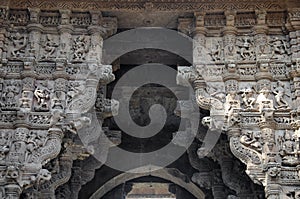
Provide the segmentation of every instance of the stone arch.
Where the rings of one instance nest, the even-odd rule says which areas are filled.
[[[102,59],[104,64],[111,64],[115,60],[124,54],[133,51],[141,49],[158,49],[167,51],[180,56],[190,63],[193,63],[193,54],[192,56],[193,48],[193,43],[191,38],[177,31],[163,28],[138,28],[125,31],[115,35],[107,39],[103,43],[103,55]]]
[[[194,196],[199,199],[204,199],[205,195],[203,191],[192,182],[186,180],[182,178],[181,177],[185,176],[179,170],[175,169],[167,168],[163,168],[163,169],[141,173],[123,173],[117,176],[116,176],[108,181],[96,191],[94,193],[90,198],[91,199],[99,199],[101,198],[107,193],[123,183],[124,183],[131,180],[136,179],[141,177],[150,176],[161,178],[169,181],[185,189]],[[146,170],[150,170],[145,167],[141,168],[140,169]]]

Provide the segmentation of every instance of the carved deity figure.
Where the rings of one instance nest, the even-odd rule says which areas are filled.
[[[238,40],[240,42],[237,42],[239,49],[237,52],[239,53],[242,60],[252,60],[254,57],[254,53],[253,44],[251,40],[250,41],[250,37],[244,37]]]
[[[218,61],[222,60],[222,46],[220,41],[218,41],[213,47],[212,45],[211,51],[209,53],[211,57],[212,61]]]
[[[283,156],[283,163],[289,165],[296,165],[299,163],[298,156],[298,152],[296,144],[295,138],[291,136],[290,132],[287,130],[286,130],[283,137],[281,136],[278,137],[278,142],[280,145],[281,146],[280,155]]]
[[[277,37],[274,37],[270,42],[270,46],[272,47],[272,51],[271,58],[277,59],[281,59],[284,58],[288,51],[288,48],[284,40]]]
[[[288,103],[284,98],[286,96],[290,96],[285,93],[286,89],[284,83],[280,81],[278,81],[277,84],[277,86],[274,86],[273,90],[272,90],[275,95],[275,99],[278,106],[276,107],[279,109],[287,109],[289,108],[289,104]]]
[[[47,59],[55,56],[54,55],[54,54],[56,50],[59,45],[58,42],[56,42],[53,36],[49,34],[47,34],[46,37],[46,41],[43,47],[45,51],[45,53],[42,58]]]
[[[28,41],[27,42],[27,37],[17,32],[16,34],[11,36],[10,39],[11,40],[13,44],[11,54],[14,57],[20,57],[20,56],[25,54],[25,49],[27,45]]]
[[[29,133],[26,143],[25,161],[30,163],[31,158],[33,153],[45,144],[46,140],[46,135],[41,132],[35,132],[33,131]]]
[[[80,95],[84,93],[85,86],[82,83],[78,82],[71,82],[69,86],[69,91],[67,93],[68,100],[66,101],[70,102],[75,99]]]
[[[224,53],[225,57],[230,58],[230,59],[234,57],[235,53],[235,45],[236,41],[235,36],[231,35],[227,35],[224,39]]]
[[[267,49],[266,50],[267,46],[267,38],[263,35],[258,35],[257,38],[258,36],[256,44],[257,45],[258,53],[257,55],[260,56],[262,56],[266,54],[267,52],[266,53]]]
[[[88,51],[88,47],[89,49],[88,43],[86,38],[82,35],[83,36],[78,36],[74,41],[73,49],[74,51],[73,59],[76,61],[86,60],[85,59],[86,54]]]
[[[277,162],[277,156],[278,154],[276,145],[274,141],[272,140],[270,140],[266,142],[263,147],[263,158],[265,162],[266,163],[273,162]]]
[[[19,94],[20,90],[17,82],[12,81],[8,81],[3,91],[2,96],[2,100],[3,102],[2,107],[6,109],[13,110],[17,109],[18,105],[17,100],[17,95]]]
[[[258,109],[261,114],[262,118],[263,121],[267,120],[273,117],[274,106],[273,105],[273,100],[269,98],[270,92],[271,91],[267,88],[265,87],[260,90],[259,95],[257,97],[256,102],[258,105]]]
[[[38,106],[34,108],[36,109],[34,110],[41,111],[48,111],[49,109],[49,105],[50,93],[51,93],[49,89],[41,84],[39,84],[36,89],[35,88],[34,94],[37,99]]]
[[[242,96],[243,103],[246,109],[253,109],[254,107],[255,102],[256,100],[254,96],[254,92],[252,88],[248,87],[249,88],[242,89],[240,93],[241,93],[241,98]]]
[[[22,140],[18,140],[16,141],[12,144],[12,145],[10,153],[10,161],[20,163],[24,162],[25,157],[26,145],[24,141]]]
[[[30,91],[23,91],[20,99],[20,104],[21,102],[20,107],[23,108],[31,108],[31,104]]]
[[[234,122],[239,120],[234,113],[234,110],[240,108],[240,101],[236,98],[238,97],[236,92],[234,91],[229,91],[227,95],[226,96],[226,101],[224,106],[225,108],[225,116],[227,119],[227,123],[232,125]]]
[[[64,107],[64,99],[65,95],[64,92],[60,91],[56,91],[54,94],[52,101],[53,103],[52,109],[63,109]]]

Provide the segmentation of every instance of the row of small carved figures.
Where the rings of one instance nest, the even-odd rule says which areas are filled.
[[[210,86],[206,88],[209,95],[225,103],[225,107],[228,109],[237,108],[241,108],[241,103],[246,110],[251,110],[255,111],[256,110],[260,111],[264,108],[274,109],[273,101],[275,101],[277,105],[275,108],[283,110],[289,110],[293,107],[291,107],[288,99],[292,98],[289,93],[287,93],[286,85],[279,80],[275,86],[274,84],[272,89],[268,86],[261,88],[257,93],[255,88],[250,86],[243,89],[239,91],[231,91],[227,92],[227,94],[223,91],[223,87],[218,87]]]
[[[8,48],[12,57],[19,57],[24,56],[29,43],[33,43],[32,44],[28,46],[30,47],[35,45],[31,45],[35,43],[41,46],[44,51],[44,52],[41,56],[42,59],[55,58],[59,48],[60,44],[59,40],[57,35],[47,34],[46,33],[45,38],[38,43],[35,41],[27,41],[29,40],[27,35],[24,35],[18,32],[17,32],[8,37],[11,43]],[[65,39],[61,44],[60,52],[62,55],[67,53],[66,50],[67,50],[68,40],[70,43],[73,57],[71,57],[75,60],[85,60],[88,52],[91,45],[89,39],[91,39],[87,36],[83,35],[75,36],[72,40],[73,44],[71,46],[71,39]]]
[[[0,109],[5,110],[16,110],[20,108],[31,109],[32,105],[35,105],[35,111],[49,111],[50,107],[56,109],[64,109],[67,103],[69,103],[76,97],[84,92],[85,86],[78,82],[71,82],[65,87],[68,89],[66,92],[62,91],[57,91],[55,92],[48,88],[48,82],[40,82],[36,87],[32,95],[30,91],[24,90],[21,92],[21,86],[20,82],[14,81],[8,81],[3,87],[1,96],[0,101]],[[20,97],[20,92],[22,93]]]
[[[243,145],[250,148],[254,149],[254,150],[267,155],[270,155],[278,153],[282,158],[283,163],[291,165],[296,165],[300,163],[299,157],[300,153],[300,136],[299,131],[294,131],[286,130],[282,133],[277,132],[277,136],[264,138],[261,131],[253,131],[245,130],[240,137],[239,141]]]

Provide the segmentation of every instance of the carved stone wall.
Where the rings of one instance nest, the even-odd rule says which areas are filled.
[[[238,171],[228,150],[246,165],[246,172],[252,181],[265,187],[265,195],[268,199],[293,198],[300,198],[300,111],[298,107],[300,102],[300,6],[297,0],[283,1],[279,0],[253,1],[244,0],[240,1],[209,0],[197,1],[127,1],[78,1],[58,0],[49,2],[48,0],[0,0],[0,186],[0,198],[76,198],[81,187],[93,177],[95,170],[103,164],[88,156],[93,153],[92,142],[90,147],[84,147],[77,134],[83,127],[92,126],[86,131],[92,134],[99,131],[115,134],[107,129],[92,129],[94,118],[90,113],[90,109],[97,109],[100,115],[97,119],[101,123],[106,118],[117,112],[117,102],[104,97],[103,86],[114,80],[111,66],[101,64],[103,39],[117,32],[117,22],[115,17],[104,17],[100,11],[172,11],[192,13],[194,18],[178,18],[178,30],[194,38],[193,63],[192,67],[179,67],[178,79],[188,79],[194,86],[194,98],[199,107],[210,111],[210,117],[203,118],[203,124],[207,125],[211,130],[220,131],[227,136],[227,142],[217,146],[208,156],[220,164],[220,168],[213,168],[209,171],[205,170],[202,156],[203,152],[192,147],[188,149],[198,154],[199,159],[191,158],[191,164],[197,164],[202,161],[202,166],[193,166],[200,171],[194,175],[192,180],[201,186],[210,187],[215,198],[225,198],[233,189],[235,193],[227,198],[263,197],[261,193],[252,193],[254,189],[247,189],[248,181],[242,181],[243,176],[233,175],[227,171]]]
[[[0,109],[1,161],[0,165],[1,175],[0,185],[1,189],[1,198],[20,198],[21,192],[25,198],[55,198],[55,190],[61,185],[69,181],[72,174],[78,171],[77,176],[88,175],[85,173],[81,174],[76,165],[73,166],[73,161],[78,159],[83,160],[94,152],[92,147],[85,148],[79,140],[77,133],[81,128],[89,126],[96,119],[87,113],[95,107],[96,99],[98,102],[98,111],[102,120],[118,110],[111,110],[111,103],[116,104],[117,109],[117,102],[107,100],[103,93],[96,91],[114,79],[111,66],[101,64],[103,39],[116,31],[116,19],[102,17],[101,12],[75,12],[70,10],[48,11],[33,8],[27,9],[15,9],[1,8],[0,71]],[[94,168],[88,168],[93,171],[102,164],[96,163]],[[92,133],[103,131],[99,129],[89,132]],[[72,177],[72,182],[77,182]],[[79,182],[79,190],[82,182]]]
[[[246,173],[256,184],[262,184],[265,188],[265,194],[267,198],[299,198],[299,192],[299,125],[298,90],[299,62],[300,58],[298,37],[299,29],[299,8],[287,10],[289,12],[271,12],[260,10],[249,12],[226,11],[222,14],[198,12],[193,19],[183,19],[179,27],[182,31],[193,36],[194,40],[194,54],[193,67],[179,67],[178,79],[187,78],[194,86],[196,103],[202,108],[210,111],[210,116],[203,118],[202,123],[207,125],[210,129],[220,131],[228,137],[231,152],[247,166]],[[229,177],[227,171],[232,163],[227,164],[224,155],[218,155],[216,159],[221,162],[221,169],[225,171],[222,177],[225,184],[236,190],[237,196],[243,198],[240,194],[242,183],[238,183],[236,176]],[[202,152],[197,150],[200,158]]]

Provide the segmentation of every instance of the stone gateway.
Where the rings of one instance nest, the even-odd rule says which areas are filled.
[[[133,1],[127,0],[0,0],[0,199],[131,199],[135,198],[194,199],[300,199],[300,0],[137,0]],[[175,86],[169,87],[149,81],[151,73],[146,70],[145,82],[131,93],[132,81],[144,75],[131,75],[128,84],[118,88],[117,82],[126,73],[142,64],[159,63],[176,70],[176,75],[157,73],[157,78],[173,80]],[[168,160],[178,148],[185,152],[165,165],[158,165],[154,162],[124,171],[110,167],[113,161],[119,160],[119,165],[125,165],[127,160],[141,162],[144,154],[156,151],[167,146],[171,148],[170,153],[157,154],[158,159]],[[151,137],[134,137],[117,124],[116,116],[124,110],[124,105],[128,105],[128,112],[134,124],[130,124],[127,119],[122,121],[130,128],[138,126],[144,134],[147,125],[159,126],[161,116],[166,116],[159,132]],[[112,155],[115,149],[122,149],[141,156],[134,160],[122,155]],[[120,97],[114,100],[114,91]]]

